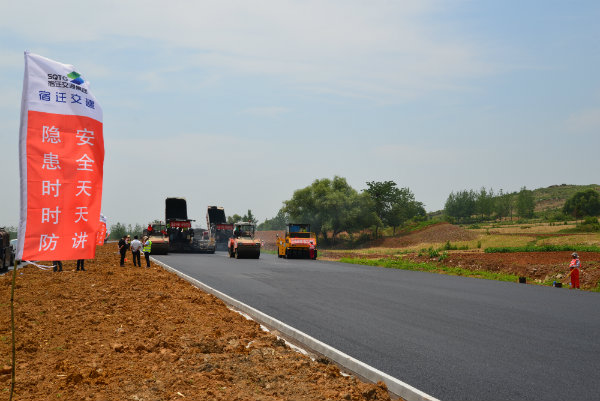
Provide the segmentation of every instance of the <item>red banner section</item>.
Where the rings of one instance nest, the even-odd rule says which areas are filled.
[[[106,233],[107,232],[106,223],[100,221],[100,225],[96,236],[96,245],[103,245],[105,241]]]
[[[233,230],[233,224],[216,224],[216,229],[219,230]]]
[[[26,145],[27,163],[27,226],[22,260],[65,260],[94,258],[100,221],[104,150],[102,123],[94,119],[83,116],[46,113],[29,110],[28,118]]]
[[[189,221],[172,221],[170,222],[169,222],[171,227],[174,228],[191,228],[191,222]]]

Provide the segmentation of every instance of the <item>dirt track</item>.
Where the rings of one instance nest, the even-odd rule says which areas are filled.
[[[287,347],[283,341],[261,329],[259,325],[230,310],[220,300],[197,289],[175,276],[155,266],[149,269],[132,267],[130,256],[127,268],[119,267],[115,244],[98,247],[96,260],[87,262],[87,272],[75,272],[75,262],[66,262],[63,273],[53,273],[29,267],[19,270],[15,299],[17,335],[17,359],[15,400],[212,400],[390,400],[385,385],[368,384],[342,375],[337,367],[315,361]],[[11,274],[0,277],[1,304],[0,321],[0,387],[7,400],[10,384],[10,312],[9,307]]]

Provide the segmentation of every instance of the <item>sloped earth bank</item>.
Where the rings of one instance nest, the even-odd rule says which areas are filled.
[[[567,277],[572,252],[534,252],[512,253],[485,253],[481,250],[463,251],[448,251],[448,257],[440,263],[439,258],[430,258],[426,252],[420,256],[416,252],[398,256],[390,254],[390,250],[422,244],[453,242],[473,240],[477,238],[477,233],[446,223],[439,223],[404,236],[383,238],[372,242],[369,254],[351,250],[345,251],[329,252],[325,250],[320,250],[320,259],[337,260],[341,258],[365,258],[372,259],[400,257],[412,260],[416,262],[427,262],[445,266],[459,267],[474,271],[482,270],[499,273],[503,273],[526,277],[528,283],[551,283],[555,281],[561,283],[567,288],[570,281]],[[582,289],[590,289],[597,288],[600,284],[600,253],[592,252],[579,252],[582,265],[580,283]],[[528,233],[524,235],[540,235]],[[381,252],[377,252],[377,248],[381,248]],[[552,233],[556,236],[561,234]]]
[[[474,253],[450,251],[447,258],[442,263],[446,266],[455,266],[473,270],[483,270],[513,274],[526,277],[528,282],[539,283],[556,281],[561,283],[567,288],[570,280],[566,277],[569,271],[568,267],[571,259],[571,252],[534,252],[512,253]],[[597,287],[600,282],[600,253],[592,252],[578,252],[582,265],[580,272],[580,285],[582,289],[591,289]],[[426,256],[411,255],[410,259],[437,263],[437,259],[430,259]]]
[[[352,251],[334,252],[321,251],[321,259],[336,261],[342,258],[374,259],[389,258],[403,258],[417,262],[425,262],[445,266],[458,267],[474,271],[490,271],[490,272],[511,274],[528,278],[526,282],[540,284],[545,283],[560,282],[567,288],[570,281],[567,277],[569,271],[568,267],[571,259],[571,252],[533,252],[511,253],[484,253],[480,251],[467,252],[461,251],[448,251],[448,257],[440,262],[439,257],[431,258],[426,254],[411,253],[403,255],[391,255],[383,250],[381,253],[373,252],[366,254]],[[597,288],[600,283],[600,253],[592,252],[579,252],[580,259],[582,264],[580,279],[581,289],[589,289]]]
[[[408,235],[395,237],[387,237],[373,241],[372,246],[377,247],[387,247],[391,248],[406,247],[423,243],[430,243],[452,241],[450,242],[463,241],[469,241],[477,238],[477,234],[461,227],[446,223],[439,223],[414,232]]]
[[[229,309],[223,302],[156,266],[148,268],[133,268],[130,255],[126,267],[119,267],[115,243],[98,247],[96,260],[86,262],[86,272],[75,272],[75,262],[64,262],[64,272],[42,271],[35,267],[19,269],[15,294],[17,358],[15,400],[149,400],[390,400],[384,384],[369,384],[341,374],[335,365],[318,362],[289,348],[284,341],[261,329],[258,324]],[[10,292],[12,273],[0,277],[0,387],[3,400],[8,398],[11,374]]]

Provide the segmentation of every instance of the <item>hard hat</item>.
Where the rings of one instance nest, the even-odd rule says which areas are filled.
[[[574,258],[578,258],[578,254],[575,252],[573,253],[572,254],[573,259]]]

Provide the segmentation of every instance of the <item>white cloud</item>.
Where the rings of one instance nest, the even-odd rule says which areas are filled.
[[[600,108],[593,109],[584,110],[571,114],[568,118],[566,122],[566,126],[568,130],[574,133],[589,133],[593,132],[596,133],[600,132]]]
[[[291,110],[285,107],[269,106],[264,107],[255,107],[249,108],[242,110],[242,113],[256,116],[267,117],[275,117],[275,116],[287,113]]]
[[[353,96],[393,96],[410,97],[430,91],[461,88],[461,79],[489,73],[493,67],[484,61],[484,51],[466,38],[460,37],[450,25],[438,23],[436,17],[440,7],[436,1],[371,2],[332,0],[324,1],[260,0],[249,2],[244,0],[226,1],[177,1],[166,6],[163,1],[106,1],[86,5],[87,13],[65,25],[48,18],[46,2],[15,2],[11,16],[27,16],[26,21],[21,18],[4,18],[1,27],[42,42],[93,42],[95,46],[122,46],[125,39],[136,38],[152,45],[157,49],[185,49],[187,62],[194,59],[198,67],[211,67],[222,72],[279,76],[289,82],[314,87],[323,87],[332,92],[349,93]],[[60,1],[54,5],[59,9],[78,9],[81,5],[74,1]],[[153,72],[148,72],[144,77],[154,83]]]

